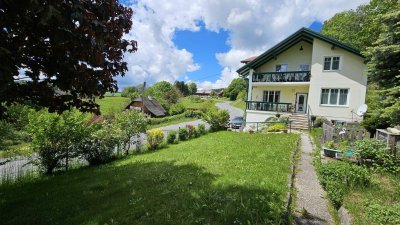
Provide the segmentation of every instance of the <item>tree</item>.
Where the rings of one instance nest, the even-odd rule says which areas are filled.
[[[6,109],[2,105],[17,102],[29,102],[35,105],[47,107],[52,112],[56,111],[60,112],[75,106],[83,111],[90,111],[99,112],[98,105],[93,101],[97,95],[101,97],[108,91],[117,92],[117,84],[114,77],[118,75],[124,76],[128,66],[123,60],[123,56],[126,51],[131,52],[137,50],[137,45],[135,41],[129,41],[121,37],[130,31],[132,24],[132,10],[125,7],[116,0],[82,1],[83,0],[57,1],[43,0],[39,1],[23,0],[17,1],[5,0],[0,3],[0,19],[1,23],[0,38],[0,116],[4,114]]]
[[[368,47],[364,53],[369,61],[368,66],[368,73],[370,80],[376,83],[380,88],[381,98],[378,102],[378,106],[374,110],[376,115],[380,115],[376,119],[392,125],[400,124],[400,45],[400,3],[390,12],[378,17],[378,21],[382,26],[382,31],[377,40],[372,47]],[[377,123],[377,127],[381,124]]]
[[[216,98],[217,96],[217,94],[215,90],[211,90],[210,95],[212,98]]]
[[[232,80],[231,84],[224,90],[224,96],[230,98],[230,100],[236,100],[237,96],[241,91],[246,90],[246,80],[242,78],[235,78],[237,79]]]
[[[355,11],[351,10],[338,13],[330,19],[324,22],[321,32],[323,34],[353,46],[358,49],[363,50],[372,45],[376,40],[382,30],[381,25],[376,18],[383,14],[384,14],[392,10],[394,6],[399,4],[398,0],[373,0],[369,3],[358,7]]]
[[[174,86],[180,91],[183,96],[185,96],[189,95],[189,88],[187,84],[186,85],[184,81],[175,81]]]
[[[188,85],[189,91],[189,95],[193,95],[196,94],[197,90],[197,84],[192,82],[193,83],[189,83]]]
[[[167,81],[160,81],[151,86],[150,88],[146,90],[146,94],[153,97],[159,101],[162,105],[164,108],[168,110],[170,106],[178,102],[180,95],[179,91]]]
[[[129,86],[124,88],[121,94],[122,97],[127,97],[131,99],[132,100],[140,95],[139,90],[137,87],[131,86]]]

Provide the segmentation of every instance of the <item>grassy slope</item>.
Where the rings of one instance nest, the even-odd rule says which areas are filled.
[[[294,134],[252,134],[227,132],[211,133],[197,139],[170,146],[159,151],[133,156],[109,165],[72,171],[58,176],[45,178],[34,183],[0,187],[0,217],[3,224],[132,224],[277,224],[279,219],[287,187],[287,176],[290,170],[290,154],[299,136]]]
[[[242,100],[241,99],[237,99],[237,100],[230,104],[233,106],[237,108],[239,108],[243,110],[244,112],[246,108],[246,103]]]
[[[102,99],[96,99],[96,104],[97,102],[100,106],[100,110],[102,115],[108,115],[115,112],[119,112],[121,111],[129,104],[130,100],[129,98],[121,97],[106,97]]]

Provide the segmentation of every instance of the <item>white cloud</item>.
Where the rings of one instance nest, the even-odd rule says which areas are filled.
[[[263,52],[276,43],[302,27],[309,26],[314,20],[323,21],[331,17],[336,13],[343,10],[354,9],[359,5],[369,2],[369,0],[269,0],[194,0],[190,1],[184,0],[172,0],[161,3],[157,0],[140,0],[134,2],[132,7],[134,11],[133,22],[133,30],[128,36],[138,41],[139,49],[137,53],[127,54],[125,58],[127,60],[129,69],[126,78],[120,79],[120,86],[140,83],[145,80],[152,82],[163,80],[172,81],[178,78],[188,80],[185,73],[197,70],[200,66],[194,62],[192,53],[185,50],[179,50],[174,44],[172,39],[176,30],[184,30],[199,31],[198,22],[203,21],[206,29],[217,32],[222,29],[229,32],[229,38],[228,43],[231,48],[228,52],[217,53],[215,57],[223,69],[219,78],[216,82],[200,81],[199,86],[205,88],[214,88],[227,86],[233,78],[237,77],[235,70],[241,66],[240,60]]]

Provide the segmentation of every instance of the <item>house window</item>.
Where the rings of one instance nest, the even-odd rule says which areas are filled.
[[[272,90],[267,90],[269,91],[264,91],[263,97],[263,101],[266,102],[279,102],[280,100],[280,91]]]
[[[300,64],[299,66],[299,70],[302,71],[310,71],[310,65],[308,64]]]
[[[340,57],[338,56],[330,56],[328,57],[324,57],[324,70],[339,70],[340,61]]]
[[[321,92],[321,99],[320,104],[323,105],[334,105],[345,106],[347,105],[349,89],[322,89]]]
[[[286,72],[287,70],[287,64],[278,64],[280,65],[275,65],[275,71],[278,72]]]

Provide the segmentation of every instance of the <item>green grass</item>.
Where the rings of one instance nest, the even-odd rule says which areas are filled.
[[[400,176],[384,174],[376,174],[372,175],[373,183],[372,187],[356,188],[351,190],[351,192],[344,197],[344,205],[349,211],[353,219],[351,223],[355,225],[370,224],[372,225],[377,224],[386,224],[391,225],[399,224],[400,220]],[[393,216],[388,217],[389,213],[386,207],[392,208],[392,210],[398,213],[394,218]],[[367,204],[368,202],[377,203],[381,207],[370,209]],[[397,216],[397,222],[394,221]]]
[[[211,105],[215,105],[216,101],[215,99],[202,99],[202,101],[200,102],[195,102],[190,99],[190,97],[183,97],[179,99],[179,103],[183,104],[186,107],[184,108],[196,109],[200,109],[206,104],[208,104],[205,102],[209,101],[213,104]]]
[[[125,97],[106,97],[102,99],[96,99],[96,104],[97,102],[100,106],[100,110],[102,115],[109,115],[116,112],[120,112],[130,103],[130,99]]]
[[[24,156],[28,156],[32,154],[32,151],[30,147],[30,143],[22,143],[14,145],[8,146],[6,150],[0,149],[0,159],[3,158],[7,158],[16,156],[20,155]]]
[[[218,132],[176,145],[172,145],[156,152],[148,152],[127,158],[108,165],[74,170],[67,173],[30,182],[4,186],[0,186],[0,217],[2,224],[169,224],[279,224],[285,196],[288,190],[288,175],[290,171],[290,155],[299,136],[295,134],[252,134],[229,132]]]
[[[315,145],[318,151],[317,150],[318,154],[321,149],[321,139],[323,132],[322,128],[314,128],[312,129],[311,130],[310,135],[313,140],[313,142]]]
[[[235,107],[243,110],[244,112],[246,109],[246,102],[240,99],[238,99],[232,103],[230,104]]]

